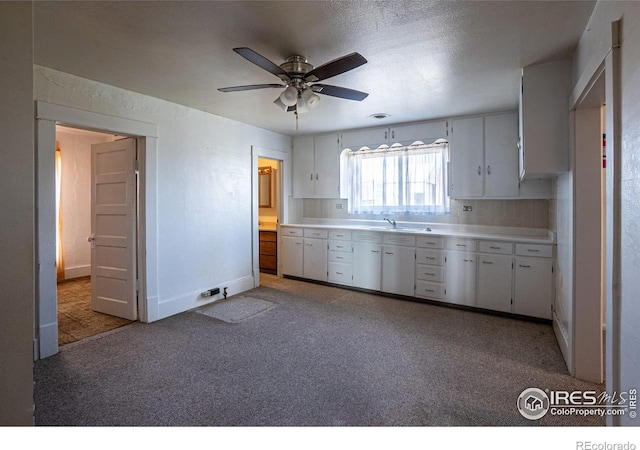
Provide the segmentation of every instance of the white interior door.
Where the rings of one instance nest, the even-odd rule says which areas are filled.
[[[130,138],[116,141],[92,145],[92,217],[91,222],[92,234],[89,239],[92,247],[91,258],[92,310],[132,320],[137,320],[136,269],[136,231],[135,224],[136,212],[135,165],[136,140]]]

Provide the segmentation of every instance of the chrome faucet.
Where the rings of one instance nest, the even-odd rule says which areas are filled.
[[[388,221],[392,226],[393,229],[397,229],[396,221],[394,220],[390,220],[390,219],[385,217],[384,220]]]

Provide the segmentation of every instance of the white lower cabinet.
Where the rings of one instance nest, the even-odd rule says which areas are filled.
[[[382,247],[380,243],[362,242],[353,242],[353,259],[352,282],[354,287],[379,291],[381,287],[382,261]]]
[[[304,241],[303,264],[303,277],[306,278],[318,281],[327,281],[327,259],[328,255],[327,242],[325,239],[305,238]]]
[[[553,278],[553,265],[554,249],[552,245],[519,243],[468,238],[435,236],[417,236],[406,233],[344,230],[281,226],[281,272],[287,275],[405,296],[421,298],[538,318],[551,319],[551,307],[554,293]]]
[[[515,261],[515,270],[514,303],[513,312],[522,315],[547,319],[551,319],[551,310],[553,286],[553,261],[549,258],[545,258],[516,256]]]
[[[382,291],[385,292],[408,296],[415,296],[414,283],[415,277],[414,273],[415,263],[415,247],[389,246],[383,246],[382,269]]]
[[[493,254],[479,254],[478,261],[478,280],[476,302],[476,307],[492,310],[506,312],[511,312],[512,304],[513,256],[509,255]]]
[[[476,253],[469,252],[449,251],[446,258],[445,271],[446,294],[444,300],[450,303],[459,304],[469,306],[475,306],[476,280],[477,262]]]
[[[283,236],[281,240],[281,270],[284,275],[287,275],[299,277],[303,277],[303,257],[304,239],[301,237],[295,237]]]

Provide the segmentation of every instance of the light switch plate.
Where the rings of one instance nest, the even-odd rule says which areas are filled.
[[[468,212],[472,211],[472,206],[468,205],[463,205],[462,207],[462,211],[464,212]]]

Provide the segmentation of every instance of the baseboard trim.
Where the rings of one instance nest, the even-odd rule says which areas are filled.
[[[229,281],[217,283],[214,285],[210,285],[183,295],[166,300],[159,300],[157,311],[157,315],[154,319],[150,313],[148,319],[149,322],[155,321],[199,307],[203,306],[224,298],[223,292],[225,286],[227,289],[227,296],[236,295],[254,288],[254,277],[248,276]],[[220,293],[210,297],[202,297],[201,293],[214,287],[220,287]]]
[[[562,325],[556,313],[554,311],[552,319],[553,329],[562,354],[569,372],[573,377],[574,373],[573,366],[571,362],[572,361],[571,357],[569,337],[566,329]]]
[[[91,265],[85,265],[83,266],[79,266],[75,267],[65,268],[65,280],[67,280],[82,277],[91,276]]]

